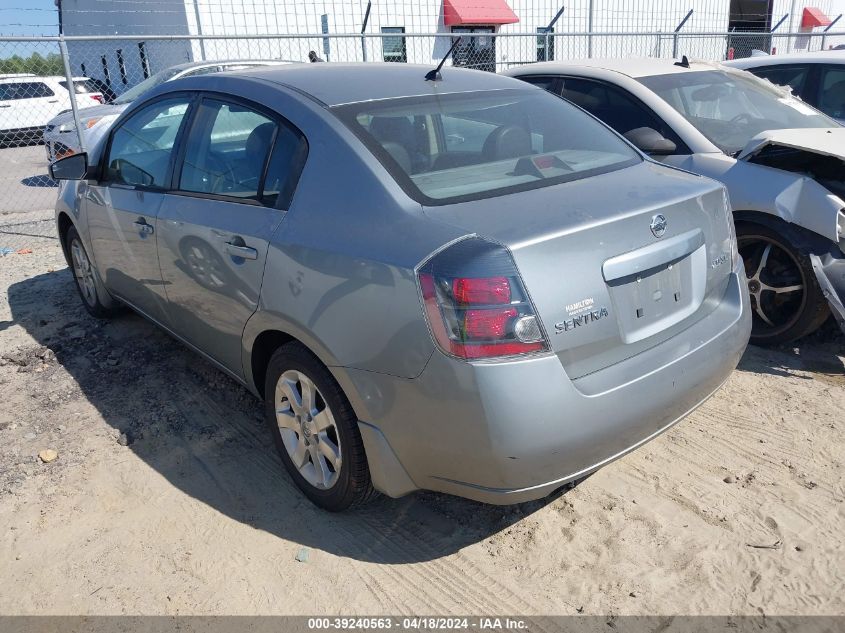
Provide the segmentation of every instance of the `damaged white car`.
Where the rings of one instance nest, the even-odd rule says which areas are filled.
[[[845,127],[780,88],[751,74],[719,65],[655,59],[633,60],[586,60],[532,64],[512,69],[509,74],[561,95],[607,123],[656,160],[719,180],[727,186],[732,203],[740,251],[743,256],[754,310],[752,343],[773,344],[795,340],[817,329],[833,313],[845,331]]]

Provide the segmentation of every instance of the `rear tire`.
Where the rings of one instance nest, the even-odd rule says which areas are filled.
[[[74,226],[69,226],[65,236],[65,244],[67,249],[68,257],[77,290],[84,306],[91,315],[97,318],[103,319],[110,318],[121,311],[103,285],[95,268],[88,255],[84,245],[77,231]]]
[[[338,512],[368,501],[375,496],[356,415],[340,387],[326,368],[310,351],[298,342],[290,342],[276,350],[269,361],[265,382],[265,417],[286,470],[303,493],[316,505],[328,511]]]
[[[811,333],[820,327],[830,314],[829,306],[819,285],[810,260],[808,247],[797,243],[785,231],[781,232],[767,226],[751,222],[739,221],[736,225],[738,247],[744,262],[751,300],[753,317],[751,343],[763,346],[776,345],[796,340]]]

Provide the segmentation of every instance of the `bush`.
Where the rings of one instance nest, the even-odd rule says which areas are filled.
[[[18,54],[6,59],[0,59],[0,74],[17,74],[30,73],[43,76],[58,75],[64,75],[64,68],[60,54],[55,53],[50,53],[45,57],[37,52],[34,52],[27,58],[22,57]]]

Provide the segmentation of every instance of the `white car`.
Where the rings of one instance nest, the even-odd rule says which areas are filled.
[[[105,133],[116,118],[138,97],[149,90],[166,82],[181,78],[232,70],[242,70],[250,67],[291,63],[284,61],[254,60],[241,60],[221,61],[213,61],[184,63],[167,68],[151,76],[125,92],[110,103],[88,110],[80,118],[80,122],[84,127],[83,135],[87,149],[93,146]],[[77,153],[81,150],[72,111],[65,111],[49,121],[43,131],[43,137],[49,162]]]
[[[59,76],[37,76],[33,74],[2,74],[0,78],[0,148],[19,142],[35,140],[39,138],[45,124],[62,111],[71,108],[71,92],[68,88],[66,78]],[[101,105],[104,99],[102,93],[85,77],[73,77],[73,92],[78,109]]]
[[[817,329],[833,312],[845,330],[845,127],[793,96],[791,92],[746,72],[715,64],[659,59],[631,59],[536,63],[508,70],[508,74],[559,94],[599,118],[657,161],[719,180],[726,185],[731,199],[740,251],[744,258],[754,311],[752,343],[775,344],[794,340]]]
[[[763,55],[725,62],[726,66],[746,70],[777,85],[790,87],[795,95],[841,123],[845,123],[845,49],[812,53],[803,53],[784,55]]]

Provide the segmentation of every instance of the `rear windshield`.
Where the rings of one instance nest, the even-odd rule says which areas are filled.
[[[565,182],[626,167],[641,161],[641,157],[613,132],[587,114],[567,102],[540,89],[516,89],[392,99],[338,106],[332,109],[363,141],[411,197],[424,204],[440,204],[483,198]]]
[[[73,80],[74,90],[76,94],[96,93],[101,91],[92,80]],[[59,81],[59,83],[63,88],[68,89],[67,81]]]

